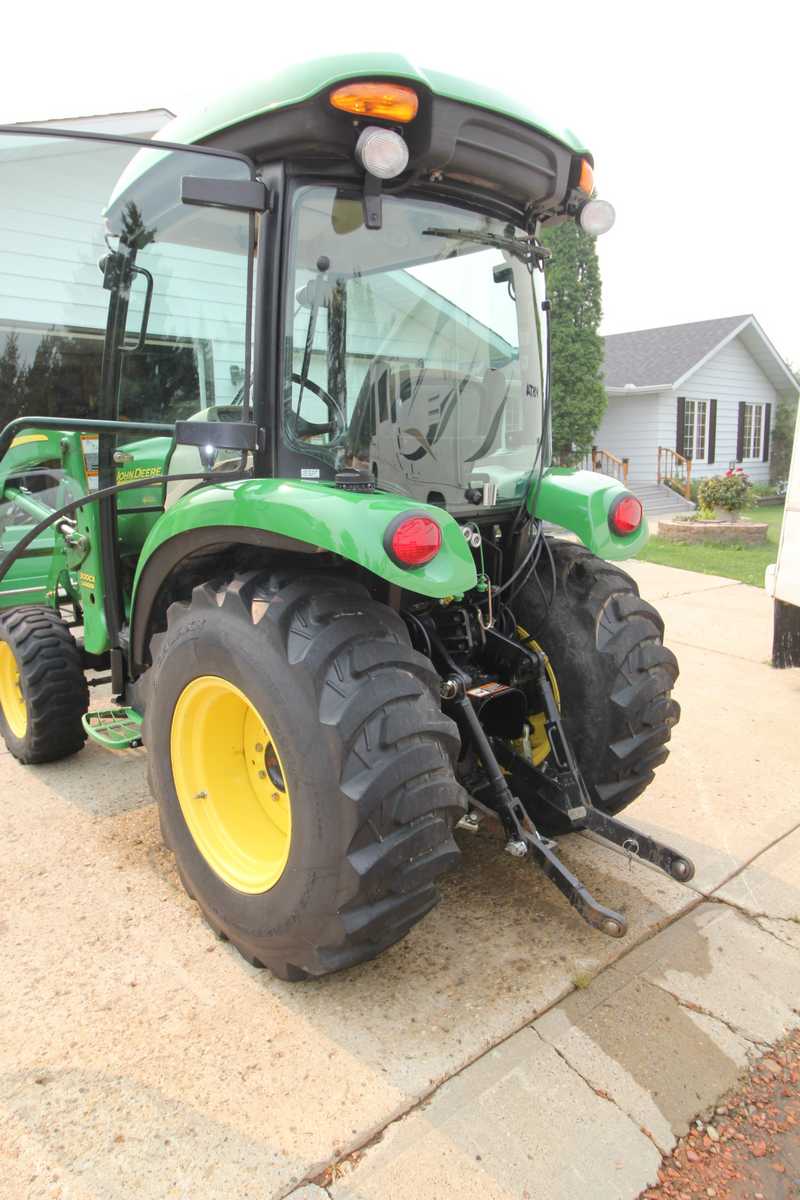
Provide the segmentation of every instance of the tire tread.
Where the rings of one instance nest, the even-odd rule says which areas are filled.
[[[605,682],[603,697],[592,697],[593,704],[603,703],[604,741],[586,752],[593,731],[589,730],[586,744],[579,733],[589,718],[582,712],[575,680],[560,682],[566,726],[594,804],[612,816],[628,805],[652,782],[655,768],[667,758],[671,730],[680,717],[680,707],[670,694],[679,672],[675,655],[663,645],[664,623],[657,610],[640,596],[636,582],[621,568],[598,558],[584,547],[551,539],[550,546],[555,562],[558,587],[552,611],[543,604],[539,590],[534,583],[526,589],[520,609],[520,622],[547,650],[558,676],[559,670],[552,647],[548,647],[547,628],[557,622],[562,632],[569,625],[573,634],[580,630],[586,652],[598,657]]]
[[[374,957],[406,934],[438,901],[435,880],[454,865],[460,855],[452,836],[453,821],[465,810],[466,796],[454,776],[452,763],[460,744],[456,726],[441,712],[437,676],[428,660],[411,648],[403,621],[351,579],[320,572],[251,572],[195,586],[190,602],[176,602],[167,611],[167,630],[153,638],[152,656],[155,669],[172,630],[199,608],[221,607],[235,619],[269,623],[278,631],[289,670],[313,690],[321,729],[333,740],[342,773],[329,799],[340,806],[342,838],[336,913],[311,914],[318,934],[309,940],[309,916],[304,914],[302,932],[261,942],[227,927],[194,896],[215,932],[223,932],[248,962],[266,966],[284,980],[318,976]]]
[[[57,610],[42,606],[22,606],[0,615],[0,638],[11,646],[18,663],[28,716],[28,727],[22,739],[11,734],[0,713],[0,729],[12,754],[25,764],[39,764],[58,760],[79,751],[87,738],[81,719],[89,704],[88,688],[77,644]]]

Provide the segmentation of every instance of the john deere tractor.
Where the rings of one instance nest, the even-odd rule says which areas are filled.
[[[77,753],[87,737],[115,751],[144,744],[164,839],[205,919],[249,960],[293,981],[371,959],[406,934],[437,902],[437,879],[460,857],[453,831],[496,822],[509,852],[540,867],[588,923],[612,937],[625,933],[624,917],[599,903],[560,860],[553,834],[586,829],[686,882],[694,871],[689,859],[615,818],[652,780],[680,711],[670,695],[678,665],[662,642],[663,622],[619,565],[645,543],[641,504],[616,478],[551,465],[546,225],[574,219],[590,234],[608,228],[614,211],[594,194],[591,154],[570,132],[551,128],[516,103],[475,84],[418,68],[395,54],[312,61],[166,127],[155,141],[16,126],[0,133],[0,726],[9,751],[23,763],[39,764]],[[90,706],[91,688],[111,685],[111,702]]]

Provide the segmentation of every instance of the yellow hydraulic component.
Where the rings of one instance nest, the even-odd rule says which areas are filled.
[[[289,787],[276,744],[260,714],[242,691],[220,676],[200,676],[188,684],[179,696],[172,719],[170,746],[172,772],[181,809],[196,846],[210,867],[230,886],[247,894],[260,894],[275,886],[285,869],[291,845],[291,807]]]
[[[21,689],[20,674],[16,659],[12,650],[8,643],[0,641],[0,708],[11,731],[17,738],[23,738],[27,730],[28,720],[26,705]]]
[[[552,751],[546,731],[546,714],[542,712],[529,714],[528,719],[530,734],[528,739],[519,739],[513,744],[516,751],[529,757],[534,766],[539,766]],[[544,655],[545,667],[555,700],[560,710],[561,704],[557,680],[549,659],[543,649],[528,633],[523,627],[518,626],[516,631],[519,639],[529,647]]]

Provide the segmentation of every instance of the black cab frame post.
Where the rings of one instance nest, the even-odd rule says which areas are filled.
[[[100,392],[100,410],[102,418],[110,421],[118,418],[117,406],[123,361],[123,347],[128,316],[130,289],[136,249],[121,241],[119,250],[110,254],[106,260],[104,285],[110,292],[109,306],[101,369]],[[112,493],[99,501],[100,552],[104,577],[104,610],[109,640],[113,694],[120,697],[124,690],[126,674],[124,657],[120,641],[123,615],[116,493]],[[113,432],[105,431],[99,433],[98,459],[99,489],[111,488],[117,480],[114,458],[116,436]]]

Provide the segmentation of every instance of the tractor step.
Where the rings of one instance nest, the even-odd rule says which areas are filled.
[[[128,707],[115,707],[88,711],[82,718],[82,724],[88,736],[93,740],[108,749],[119,750],[133,749],[142,745],[142,716],[135,709]]]

